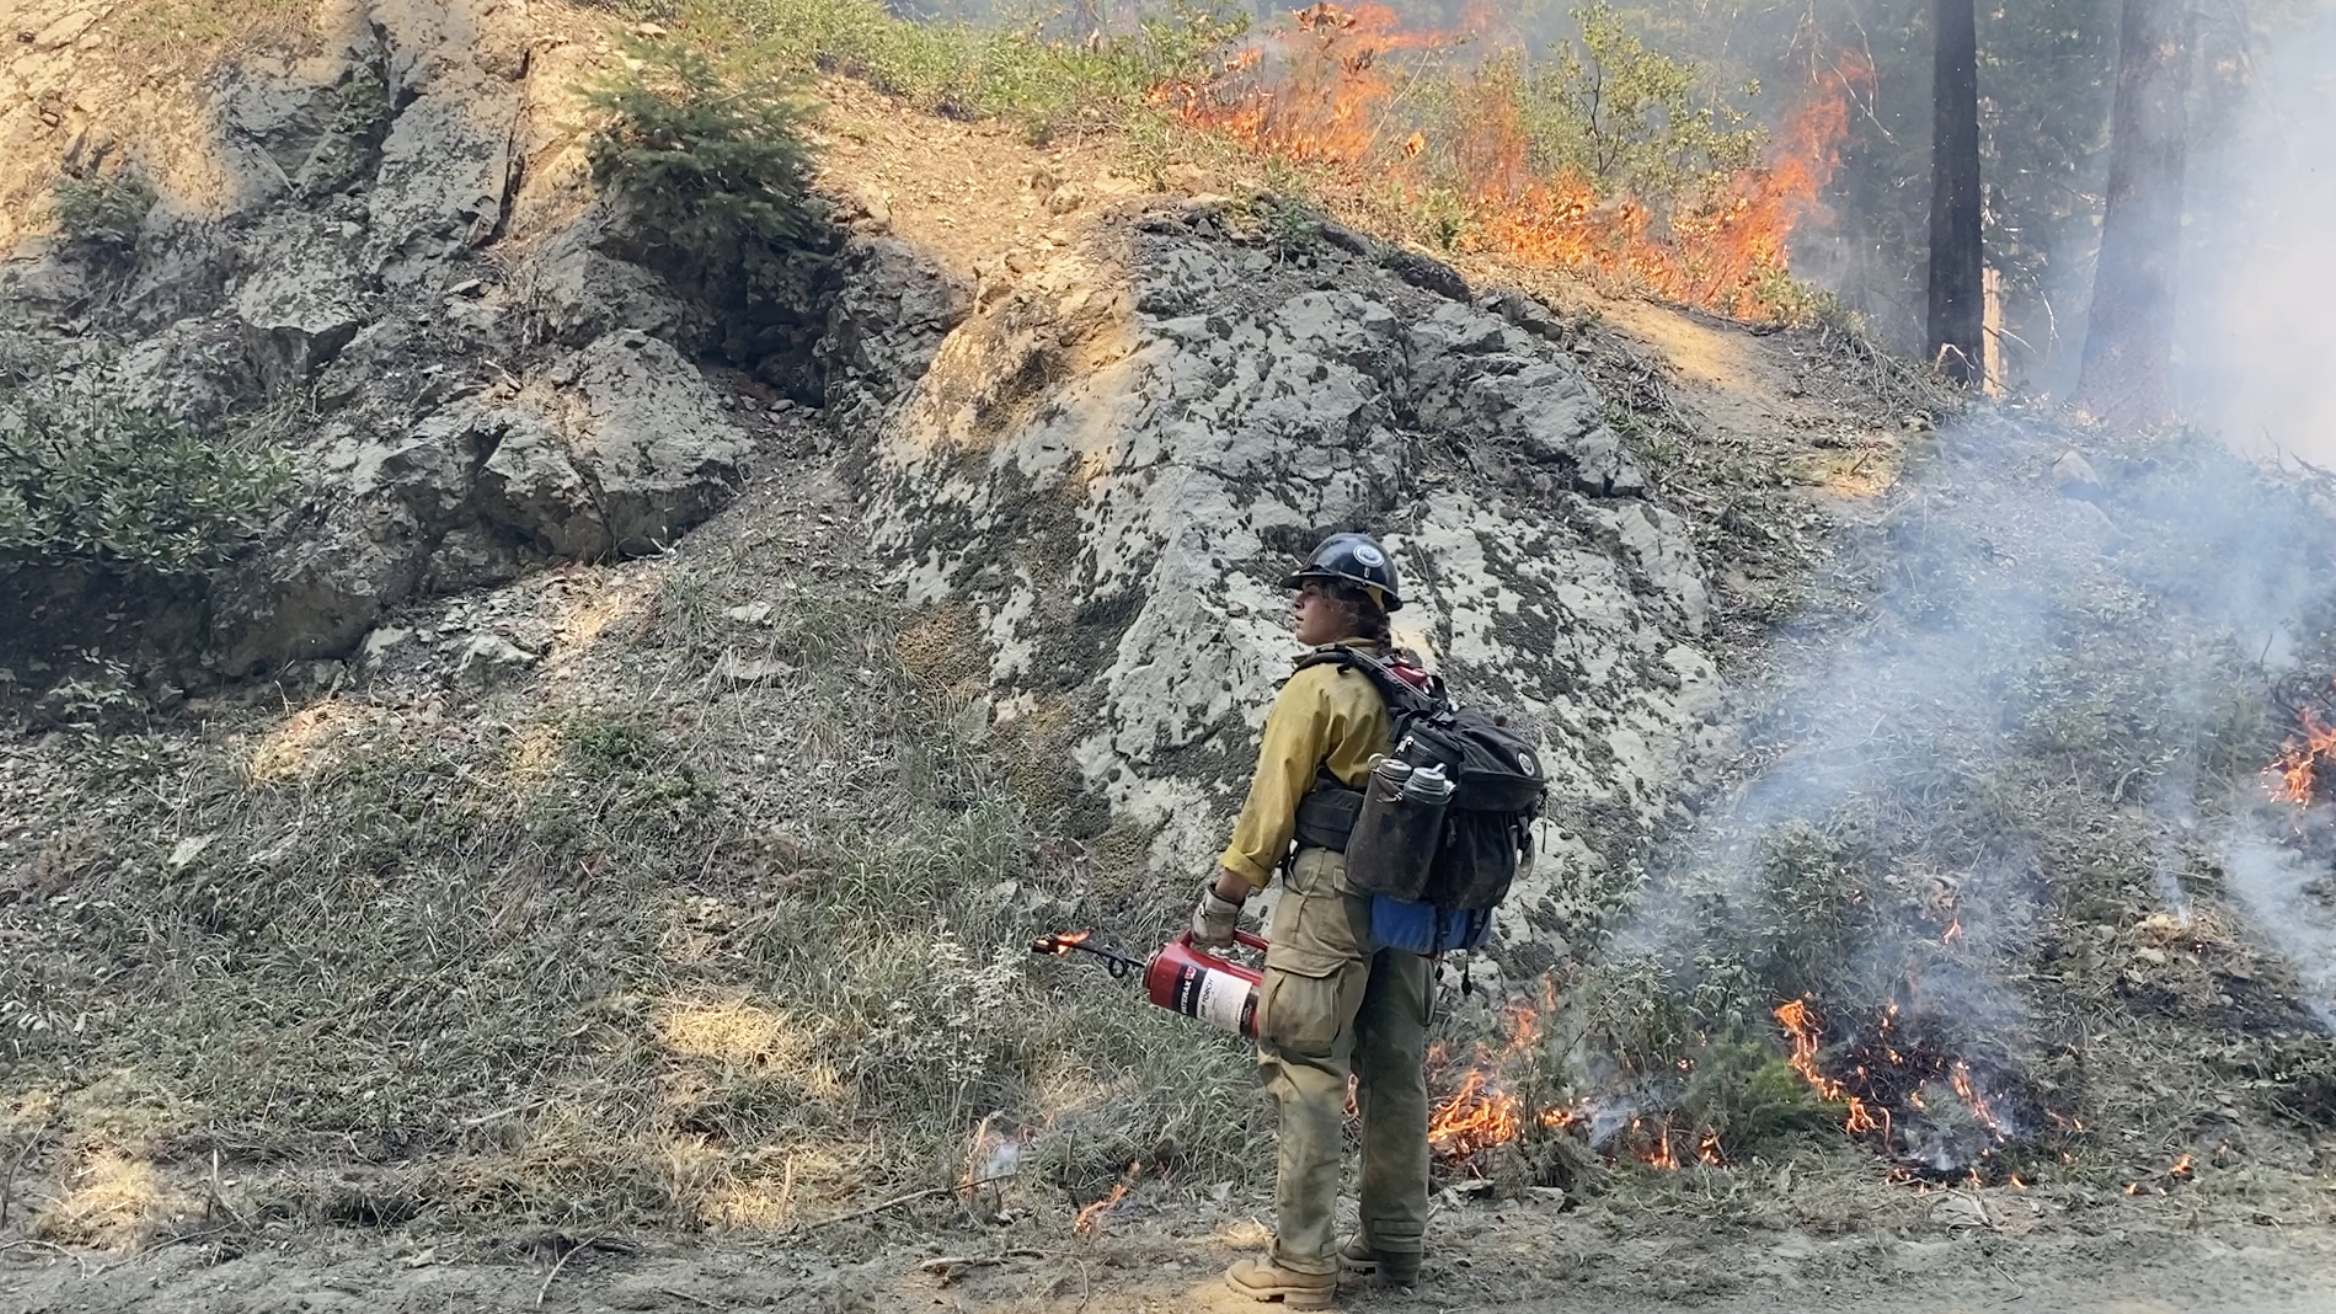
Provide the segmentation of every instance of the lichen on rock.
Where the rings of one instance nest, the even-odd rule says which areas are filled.
[[[1579,365],[1554,345],[1478,307],[1424,291],[1358,258],[1305,269],[1199,231],[1190,205],[1015,271],[994,270],[918,385],[870,419],[872,536],[914,602],[974,610],[990,662],[990,717],[1000,725],[1069,709],[1079,726],[1069,748],[1085,786],[1127,823],[1158,827],[1154,862],[1194,870],[1217,845],[1252,765],[1256,730],[1295,649],[1277,579],[1324,533],[1357,527],[1380,535],[1398,557],[1407,587],[1396,633],[1446,670],[1461,696],[1511,715],[1544,743],[1553,779],[1548,862],[1509,905],[1523,916],[1567,865],[1633,852],[1672,796],[1719,681],[1699,643],[1710,601],[1684,521],[1643,498],[1645,482]]]

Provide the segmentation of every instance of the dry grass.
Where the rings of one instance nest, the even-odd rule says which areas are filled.
[[[146,0],[127,8],[117,23],[117,31],[123,43],[142,56],[164,60],[169,67],[184,71],[252,47],[303,42],[316,34],[314,23],[318,7],[314,0]]]
[[[107,1102],[92,1076],[123,1067],[168,1097],[127,1154],[166,1200],[225,1163],[242,1213],[385,1225],[410,1221],[780,1229],[882,1194],[951,1181],[983,1124],[1026,1139],[1022,1193],[1038,1201],[1090,1194],[1136,1159],[1179,1178],[1244,1179],[1259,1159],[1248,1053],[1073,965],[1028,960],[1036,932],[1100,919],[1084,885],[1085,847],[1058,836],[1059,812],[1012,789],[1014,764],[957,737],[948,705],[902,666],[900,635],[917,624],[856,571],[807,570],[793,539],[742,510],[669,560],[625,568],[600,591],[630,600],[537,683],[460,704],[429,686],[385,686],[285,708],[214,709],[209,726],[157,729],[166,744],[128,789],[110,789],[104,853],[81,858],[70,899],[0,906],[0,934],[37,950],[0,961],[0,1005],[56,1024],[12,1033],[0,1055],[0,1109],[77,1090],[57,1143],[82,1146]],[[42,1155],[42,1214],[78,1235],[155,1212],[77,1193],[72,1175],[96,1158]],[[787,664],[794,678],[742,684],[721,674],[740,653]],[[119,752],[114,740],[78,754],[85,773]]]

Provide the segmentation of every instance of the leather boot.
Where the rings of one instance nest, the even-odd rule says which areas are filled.
[[[1418,1253],[1384,1251],[1371,1248],[1359,1234],[1343,1246],[1337,1254],[1343,1272],[1357,1278],[1376,1277],[1382,1284],[1407,1288],[1417,1285],[1422,1258]]]
[[[1333,1274],[1309,1274],[1281,1268],[1271,1262],[1245,1259],[1235,1263],[1226,1273],[1226,1280],[1233,1289],[1258,1301],[1280,1300],[1290,1309],[1327,1309],[1333,1304],[1337,1277]]]

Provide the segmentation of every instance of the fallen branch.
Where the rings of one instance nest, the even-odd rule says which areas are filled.
[[[924,1261],[917,1265],[919,1271],[937,1275],[941,1286],[946,1288],[974,1268],[1002,1266],[1006,1262],[1002,1257],[980,1256],[956,1256],[936,1258]]]
[[[85,1260],[81,1256],[64,1246],[49,1241],[27,1238],[21,1238],[5,1242],[0,1242],[0,1252],[19,1247],[28,1247],[50,1250],[73,1261],[84,1278],[90,1276],[90,1270]]]
[[[550,1287],[570,1258],[575,1254],[591,1247],[602,1238],[597,1234],[572,1246],[560,1254],[538,1290],[534,1302],[537,1307],[542,1306]]]
[[[1046,1253],[1035,1249],[1018,1247],[1007,1250],[996,1256],[948,1256],[929,1259],[917,1264],[919,1271],[939,1275],[941,1286],[947,1287],[973,1268],[1002,1266],[1010,1260],[1020,1258],[1043,1260]]]

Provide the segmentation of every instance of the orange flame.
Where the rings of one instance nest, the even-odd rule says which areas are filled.
[[[1998,1140],[2004,1139],[2005,1133],[1984,1095],[1976,1086],[1971,1076],[1967,1063],[1959,1060],[1953,1064],[1950,1075],[1952,1087],[1977,1119]]]
[[[1680,1166],[1671,1146],[1671,1128],[1666,1117],[1657,1124],[1654,1148],[1644,1156],[1644,1162],[1659,1170],[1674,1171]],[[1638,1124],[1634,1121],[1634,1131]]]
[[[2279,763],[2272,773],[2276,778],[2270,789],[2272,799],[2306,806],[2313,801],[2316,772],[2321,762],[2336,751],[2336,728],[2322,724],[2315,709],[2308,707],[2302,711],[2300,734],[2290,738],[2282,748]]]
[[[1773,1015],[1784,1029],[1792,1051],[1787,1063],[1826,1101],[1846,1104],[1845,1130],[1855,1135],[1878,1131],[1887,1137],[1890,1116],[1886,1108],[1877,1112],[1844,1087],[1818,1070],[1815,1060],[1819,1047],[1816,1025],[1809,1013],[1806,997],[1779,1005]]]
[[[1081,1208],[1074,1218],[1073,1231],[1075,1235],[1091,1235],[1100,1228],[1102,1221],[1125,1199],[1131,1187],[1141,1174],[1141,1162],[1130,1162],[1127,1170],[1107,1195]]]
[[[1206,82],[1168,84],[1153,93],[1190,124],[1218,131],[1258,154],[1325,167],[1353,182],[1383,183],[1408,201],[1438,192],[1438,178],[1462,177],[1466,218],[1455,239],[1460,247],[1553,267],[1591,268],[1635,278],[1661,296],[1728,313],[1754,317],[1774,312],[1761,285],[1789,268],[1789,240],[1800,219],[1821,210],[1818,198],[1838,168],[1854,88],[1871,85],[1872,68],[1853,54],[1839,60],[1775,137],[1765,165],[1742,171],[1715,195],[1663,217],[1634,198],[1601,196],[1595,183],[1572,174],[1538,175],[1530,162],[1530,133],[1517,98],[1484,78],[1460,125],[1427,130],[1399,121],[1408,106],[1388,56],[1407,51],[1442,50],[1461,45],[1461,37],[1404,30],[1393,12],[1373,3],[1343,9],[1320,2],[1295,14],[1292,27],[1244,49]],[[1482,44],[1490,13],[1472,10],[1470,24]]]
[[[1517,1001],[1507,1008],[1507,1039],[1497,1057],[1479,1045],[1463,1084],[1431,1112],[1428,1138],[1432,1152],[1452,1158],[1466,1158],[1486,1148],[1516,1139],[1525,1122],[1519,1101],[1499,1085],[1499,1070],[1531,1049],[1539,1038],[1539,1009]],[[1553,1123],[1547,1110],[1537,1117],[1543,1127],[1562,1126],[1565,1118]],[[1545,992],[1544,1008],[1554,1004],[1554,995]]]
[[[1455,1158],[1467,1157],[1486,1148],[1515,1139],[1522,1126],[1517,1099],[1490,1084],[1484,1069],[1471,1069],[1459,1089],[1432,1113],[1427,1138],[1433,1152]]]

